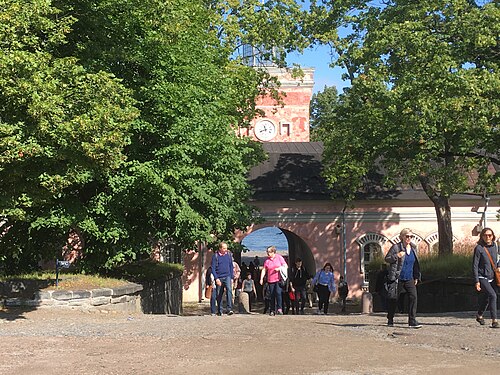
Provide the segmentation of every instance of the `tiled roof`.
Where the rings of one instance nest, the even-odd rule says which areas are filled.
[[[249,174],[249,182],[253,190],[253,200],[261,201],[280,200],[331,200],[333,191],[327,187],[325,179],[321,175],[323,146],[322,142],[270,142],[262,144],[265,151],[270,158],[252,169]],[[360,200],[377,200],[386,199],[409,200],[425,200],[429,199],[420,187],[409,186],[392,189],[388,189],[381,186],[382,174],[375,174],[367,177],[363,190],[359,191],[356,198]],[[455,195],[454,198],[469,199],[482,199],[478,196],[471,194],[467,195]]]
[[[249,182],[254,190],[253,199],[258,200],[293,200],[330,199],[330,192],[321,174],[322,167],[321,160],[323,149],[323,144],[319,142],[272,142],[263,144],[264,150],[270,158],[251,170],[249,176]]]

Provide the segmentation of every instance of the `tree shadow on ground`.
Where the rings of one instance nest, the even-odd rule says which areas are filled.
[[[21,308],[15,307],[17,308],[4,308],[0,310],[0,320],[7,321],[12,321],[23,320],[27,319],[25,315],[26,314],[33,311],[37,309],[36,307],[25,307]]]

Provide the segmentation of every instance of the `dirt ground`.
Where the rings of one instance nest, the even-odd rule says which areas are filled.
[[[396,317],[394,328],[386,327],[384,314],[315,315],[309,310],[306,315],[269,316],[258,313],[254,314],[213,317],[206,314],[207,305],[194,305],[185,307],[185,316],[152,315],[96,312],[48,308],[25,311],[0,311],[0,374],[158,374],[342,374],[389,374],[393,375],[434,374],[476,374],[487,375],[500,373],[500,330],[478,325],[472,312],[418,315],[423,327],[418,330],[407,328],[407,318],[402,315]]]

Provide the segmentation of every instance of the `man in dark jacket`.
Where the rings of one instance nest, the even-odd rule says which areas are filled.
[[[295,299],[293,302],[292,314],[299,314],[299,299],[300,301],[300,314],[304,314],[304,309],[307,298],[306,287],[306,283],[311,277],[305,268],[302,264],[301,258],[296,258],[294,266],[292,268],[291,276],[290,280],[291,284],[291,291],[295,294]]]
[[[416,251],[416,245],[412,243],[412,239],[413,235],[410,229],[406,228],[401,231],[400,236],[401,242],[393,245],[385,257],[385,261],[389,264],[388,271],[388,282],[397,282],[398,289],[398,293],[407,293],[409,298],[408,319],[408,325],[412,328],[421,328],[421,325],[416,321],[417,301],[417,291],[416,286],[420,279],[420,269]],[[392,326],[397,304],[397,299],[388,299],[388,312],[387,316],[388,322],[388,326]]]

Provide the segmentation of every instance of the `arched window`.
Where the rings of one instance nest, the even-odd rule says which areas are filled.
[[[373,233],[368,233],[361,236],[355,241],[360,245],[360,273],[364,274],[364,279],[365,283],[368,283],[368,274],[365,270],[366,265],[378,257],[383,257],[383,246],[388,240],[386,237],[379,234]]]
[[[419,245],[423,240],[423,239],[420,235],[413,233],[412,239],[411,242],[415,244],[417,248],[417,252],[418,251]],[[392,242],[390,243],[396,244],[401,242],[401,240],[398,233],[398,235],[394,236],[390,241]]]
[[[439,237],[438,232],[434,232],[427,236],[424,240],[428,245],[429,250],[431,254],[437,254],[439,250]],[[453,237],[453,241],[454,243],[457,239],[454,235]]]

